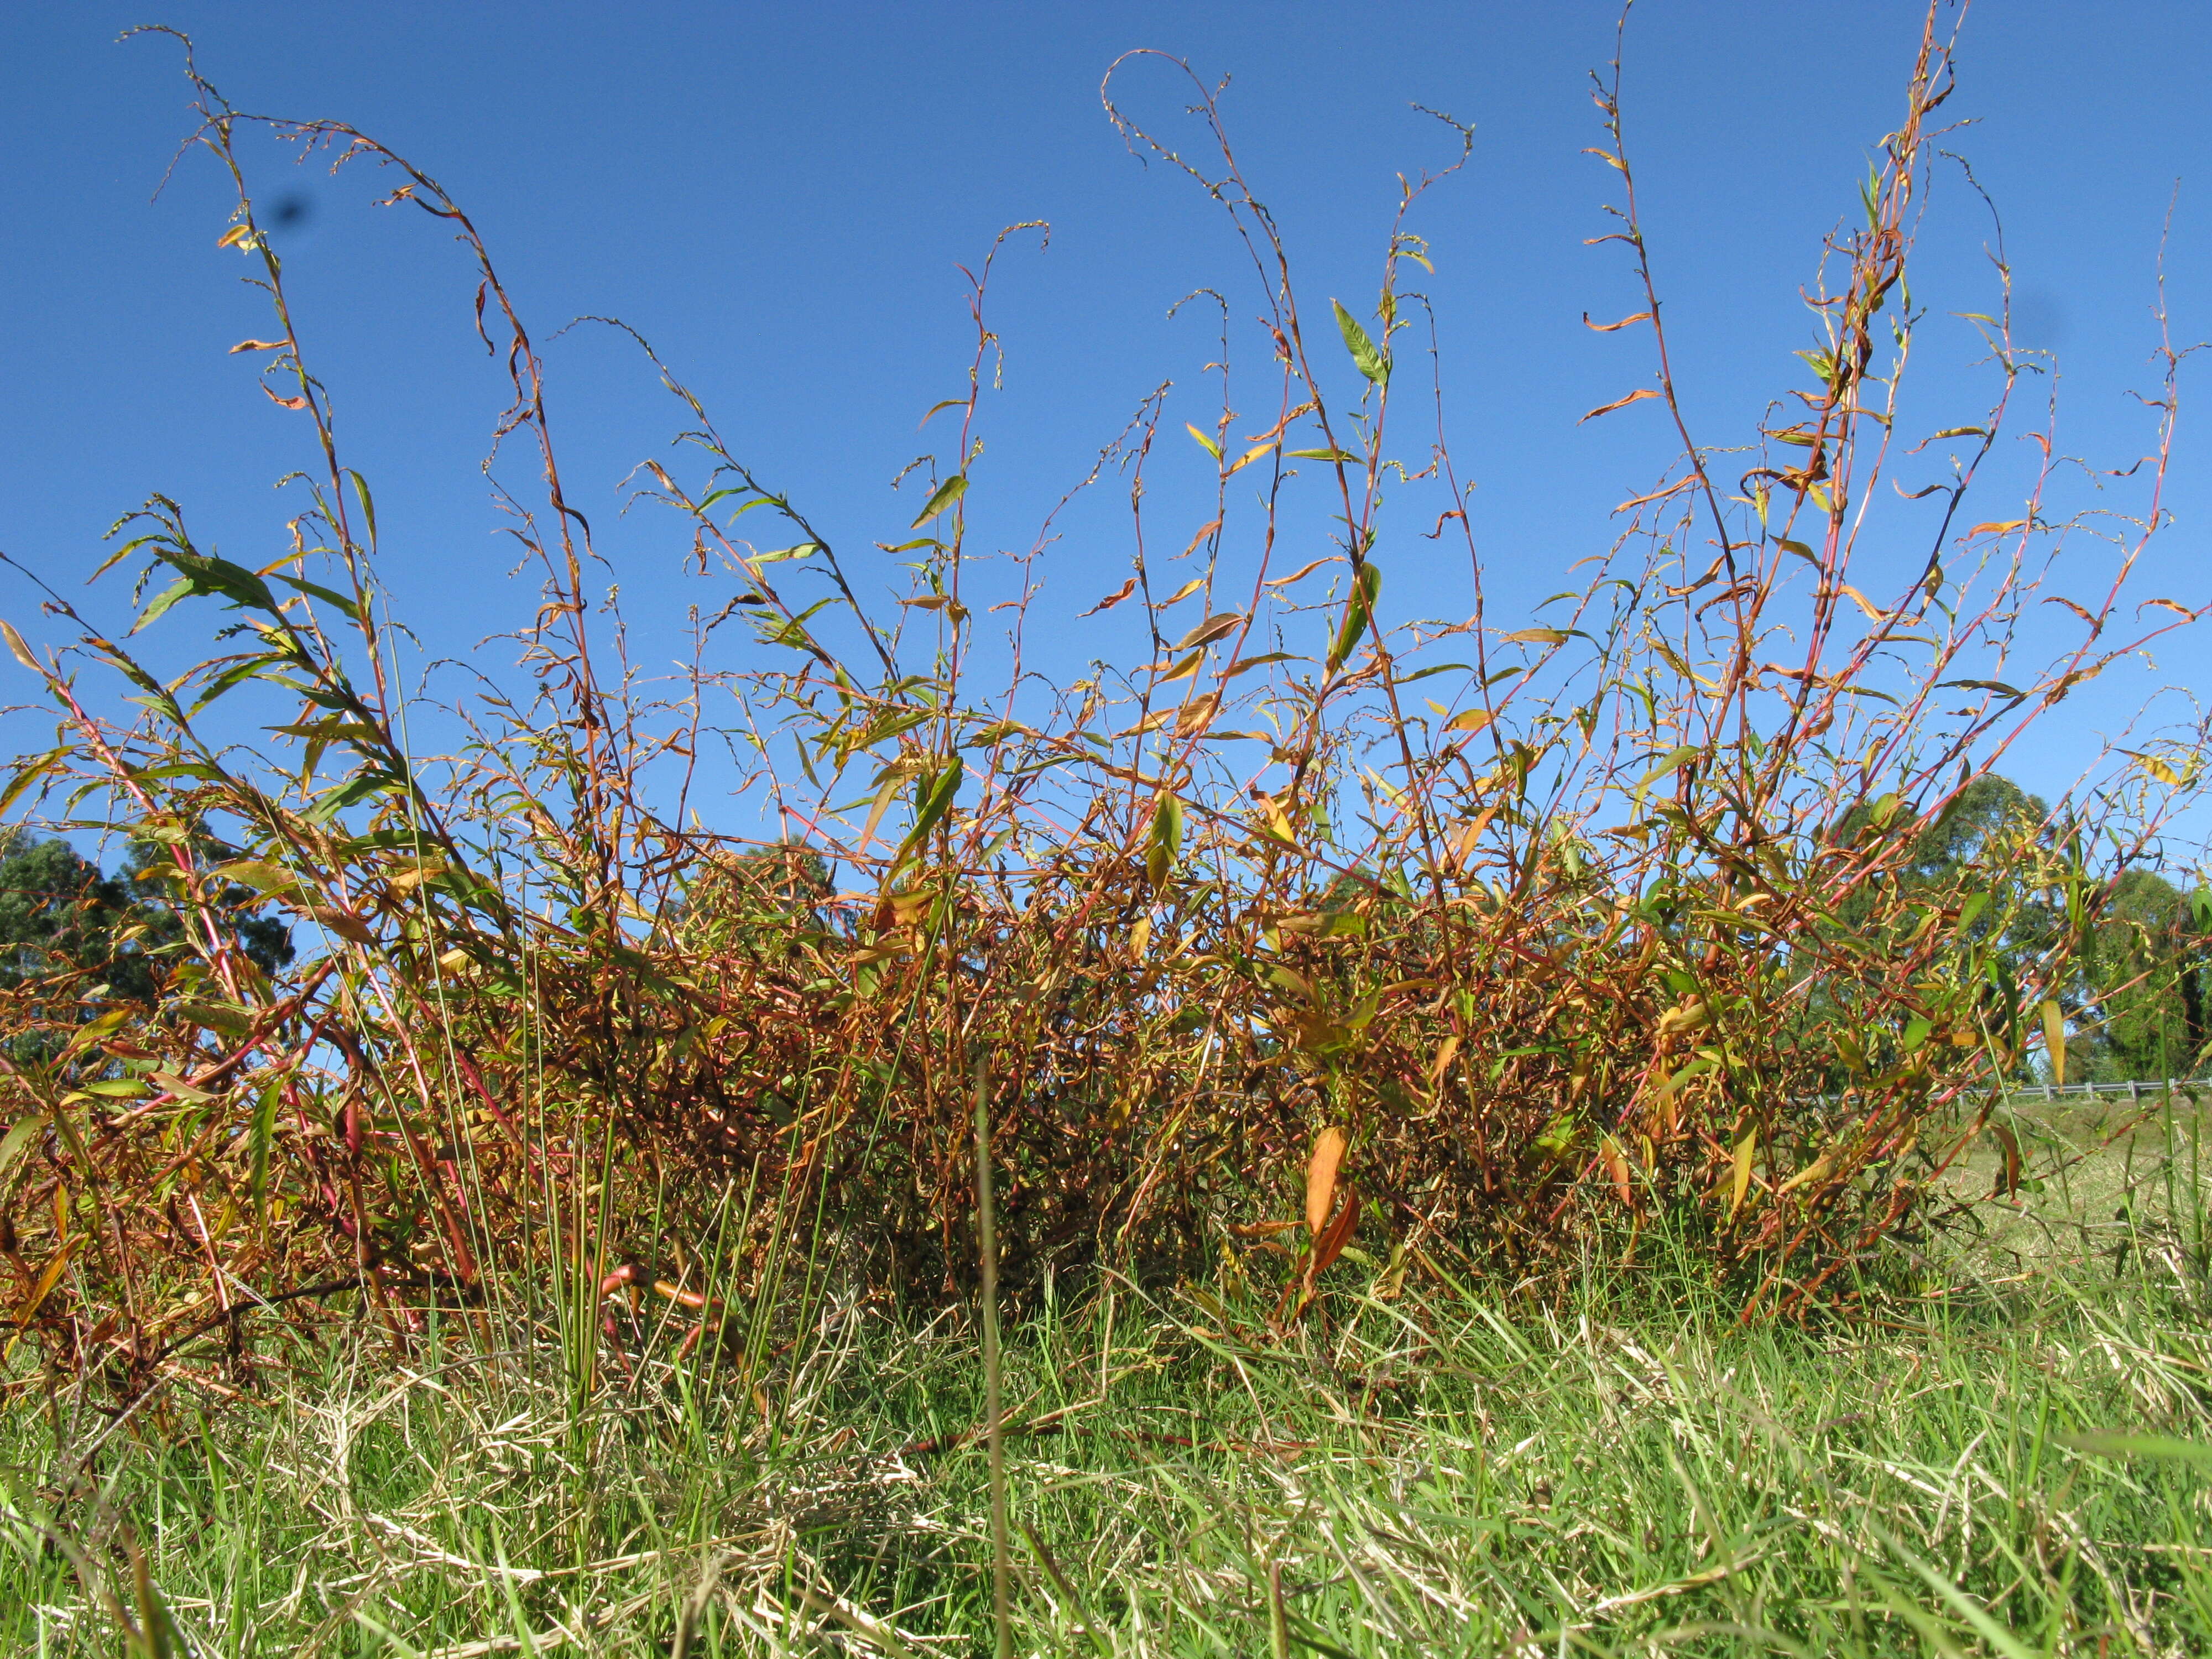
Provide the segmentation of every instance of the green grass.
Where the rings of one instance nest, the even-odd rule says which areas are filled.
[[[2211,1339],[2181,1254],[2050,1256],[2028,1277],[1958,1278],[1846,1328],[1741,1327],[1666,1270],[1594,1275],[1564,1311],[1450,1285],[1376,1300],[1351,1262],[1328,1315],[1286,1343],[1203,1292],[1157,1303],[1121,1290],[1037,1310],[1007,1332],[1008,1471],[1017,1534],[1016,1650],[1032,1654],[2192,1653],[2212,1650]],[[750,1392],[650,1365],[574,1422],[550,1340],[473,1352],[467,1328],[448,1332],[443,1364],[397,1365],[368,1327],[332,1347],[294,1352],[257,1393],[227,1400],[182,1374],[119,1431],[69,1395],[15,1406],[3,1431],[12,1496],[0,1565],[0,1651],[54,1656],[117,1653],[119,1617],[145,1627],[129,1563],[135,1540],[181,1654],[987,1652],[991,1563],[979,1369],[972,1333],[950,1319],[918,1331],[842,1308]]]

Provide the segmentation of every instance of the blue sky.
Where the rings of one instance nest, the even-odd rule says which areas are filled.
[[[199,537],[257,566],[282,552],[278,476],[306,459],[296,421],[263,399],[231,343],[266,330],[236,255],[215,249],[229,206],[211,165],[192,157],[152,200],[190,117],[173,43],[113,39],[133,22],[172,22],[197,38],[203,69],[243,110],[350,120],[423,165],[472,211],[542,340],[578,313],[616,313],[638,326],[711,406],[736,447],[849,550],[898,538],[920,501],[889,483],[931,441],[921,413],[960,390],[970,346],[961,273],[1013,221],[1050,220],[1049,250],[1019,244],[1000,258],[992,312],[1007,356],[972,498],[980,538],[1019,545],[1154,386],[1174,380],[1167,431],[1208,416],[1213,330],[1170,305],[1209,283],[1250,317],[1259,300],[1215,210],[1169,170],[1133,161],[1099,110],[1098,76],[1118,52],[1152,46],[1234,78],[1224,104],[1248,173],[1286,233],[1310,320],[1335,295],[1370,305],[1398,173],[1450,159],[1424,103],[1476,125],[1472,162],[1416,213],[1435,255],[1455,453],[1471,480],[1495,614],[1534,605],[1607,540],[1610,507],[1647,487],[1668,453],[1653,404],[1578,428],[1577,416],[1648,379],[1646,343],[1581,326],[1639,308],[1617,250],[1588,247],[1610,189],[1586,76],[1613,51],[1610,4],[708,6],[370,6],[90,3],[0,9],[0,57],[15,66],[0,208],[0,547],[67,590],[97,562],[106,526],[155,489],[182,501]],[[2170,199],[2166,288],[2178,341],[2212,334],[2207,110],[2212,42],[2201,4],[1982,3],[1967,19],[1954,139],[2002,211],[2026,339],[2057,354],[2063,447],[2117,467],[2142,453],[2151,428],[2129,391],[2154,387],[2153,281]],[[1628,32],[1629,131],[1688,410],[1714,441],[1739,441],[1793,375],[1809,326],[1796,292],[1897,112],[1918,27],[1917,3],[1644,0]],[[303,192],[313,211],[283,246],[309,352],[335,395],[351,459],[376,485],[393,605],[433,655],[461,654],[530,615],[477,465],[501,387],[471,337],[467,265],[422,216],[371,209],[372,179],[301,173],[265,145],[264,191]],[[681,575],[688,536],[649,514],[619,517],[620,481],[681,424],[649,373],[611,337],[586,331],[548,346],[557,434],[648,658],[687,606],[726,597]],[[1925,405],[1947,422],[1975,419],[1990,386],[1970,329],[1944,314],[1989,306],[1988,217],[1954,172],[1943,174],[1917,271]],[[1143,651],[1128,615],[1075,620],[1128,571],[1124,521],[1104,497],[1072,515],[1050,556],[1031,659],[1066,680],[1090,657]],[[2062,708],[2051,734],[2007,769],[2052,792],[2151,690],[2194,678],[2188,640]],[[2185,416],[2169,505],[2179,517],[2142,575],[2144,597],[2205,598],[2202,449]],[[1389,551],[1385,610],[1463,611],[1464,564],[1414,544]],[[1200,457],[1188,448],[1159,463],[1164,514],[1199,500]],[[1167,119],[1179,100],[1157,76],[1136,76],[1130,101]],[[0,572],[0,613],[35,633],[33,599]],[[118,584],[88,600],[94,617],[121,615]],[[880,592],[888,560],[857,560]]]

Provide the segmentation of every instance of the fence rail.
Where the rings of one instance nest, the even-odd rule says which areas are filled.
[[[2008,1100],[2055,1101],[2068,1098],[2125,1097],[2136,1100],[2183,1093],[2197,1101],[2212,1095],[2212,1079],[2194,1079],[2139,1080],[2056,1085],[2049,1084],[2008,1085],[2002,1091]]]

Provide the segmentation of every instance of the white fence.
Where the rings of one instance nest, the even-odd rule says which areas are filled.
[[[2179,1094],[2197,1101],[2212,1093],[2212,1079],[2169,1079],[2163,1082],[2142,1080],[2054,1085],[2050,1084],[2008,1085],[2003,1091],[2008,1100],[2054,1101],[2070,1098],[2124,1097],[2136,1101]]]

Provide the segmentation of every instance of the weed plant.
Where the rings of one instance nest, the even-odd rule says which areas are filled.
[[[1617,508],[1619,538],[1531,617],[1498,615],[1444,441],[1429,302],[1405,284],[1431,250],[1410,227],[1442,174],[1410,179],[1362,311],[1305,303],[1228,140],[1217,88],[1137,52],[1115,63],[1106,112],[1133,150],[1187,176],[1227,216],[1258,306],[1256,370],[1222,302],[1223,402],[1211,427],[1170,430],[1164,391],[1097,460],[1130,487],[1132,572],[1097,608],[1141,608],[1155,659],[1066,679],[1024,650],[1054,521],[998,605],[969,516],[1000,345],[988,318],[992,260],[975,270],[974,356],[910,525],[879,546],[912,579],[888,606],[864,599],[883,564],[832,545],[639,337],[685,424],[641,492],[729,601],[701,620],[692,667],[672,684],[627,651],[588,522],[565,491],[539,352],[467,213],[425,172],[343,124],[235,110],[191,64],[200,145],[238,187],[222,243],[248,261],[272,308],[256,353],[307,457],[288,545],[257,565],[194,541],[183,506],[151,497],[106,568],[138,579],[131,632],[204,617],[217,653],[158,677],[117,636],[52,594],[38,642],[8,628],[59,714],[52,747],[24,757],[0,807],[129,836],[167,885],[159,990],[99,981],[89,962],[0,990],[17,1031],[6,1064],[0,1215],[10,1400],[42,1402],[64,1472],[19,1498],[25,1571],[155,1559],[175,1613],[218,1646],[266,1627],[307,1650],[386,1632],[396,1650],[796,1642],[794,1620],[925,1647],[972,1628],[965,1314],[981,1277],[1020,1316],[1007,1337],[1007,1407],[1029,1431],[1048,1407],[1127,1452],[1048,1479],[1026,1439],[1006,1480],[1037,1493],[1033,1576],[1007,1620],[1052,1613],[1058,1641],[1179,1650],[1261,1617],[1275,1650],[1548,1651],[1600,1639],[1859,1644],[1978,1629],[2002,1609],[2047,1646],[2084,1629],[2193,1630],[2194,1594],[2158,1574],[2200,1547],[2179,1464],[2059,1447],[2054,1424],[2103,1422],[2132,1399],[2193,1423],[2185,1320],[2065,1304],[2043,1331],[1915,1323],[1945,1381],[1917,1390],[1848,1362],[1925,1289],[1978,1156],[2015,1198],[2033,1177],[2000,1087],[2031,1051],[2063,1070],[2067,989],[2116,872],[2141,860],[2202,749],[2191,734],[2115,753],[2097,787],[1930,877],[1913,851],[2045,709],[2192,614],[2127,580],[2162,517],[2180,354],[2162,343],[2153,459],[2089,520],[2051,494],[2063,463],[2045,459],[2023,501],[1969,506],[2031,364],[2013,347],[2001,260],[1988,324],[1990,404],[1932,432],[1902,397],[1920,318],[1907,277],[1954,76],[1944,9],[1932,6],[1895,129],[1806,290],[1814,343],[1752,425],[1748,458],[1693,434],[1678,395],[1619,96],[1618,66],[1594,83],[1618,250],[1638,298],[1618,332],[1626,384],[1680,436],[1666,474]],[[438,704],[399,684],[371,486],[343,450],[263,234],[241,135],[270,129],[309,155],[376,170],[476,262],[475,317],[514,396],[487,469],[543,602],[516,635],[520,690],[481,688]],[[1463,615],[1393,620],[1384,569],[1468,558]],[[1208,520],[1148,523],[1144,482],[1194,442],[1214,485]],[[1136,74],[1187,83],[1200,142],[1172,144],[1133,121],[1118,89]],[[47,1649],[92,1638],[41,1589],[3,1614]],[[2045,599],[2078,620],[2078,641],[2047,660],[2022,644],[2021,617]],[[1663,1271],[1669,1326],[1614,1306],[1616,1285]],[[705,823],[704,755],[737,756],[744,776]],[[288,964],[255,957],[253,928],[283,917]]]

